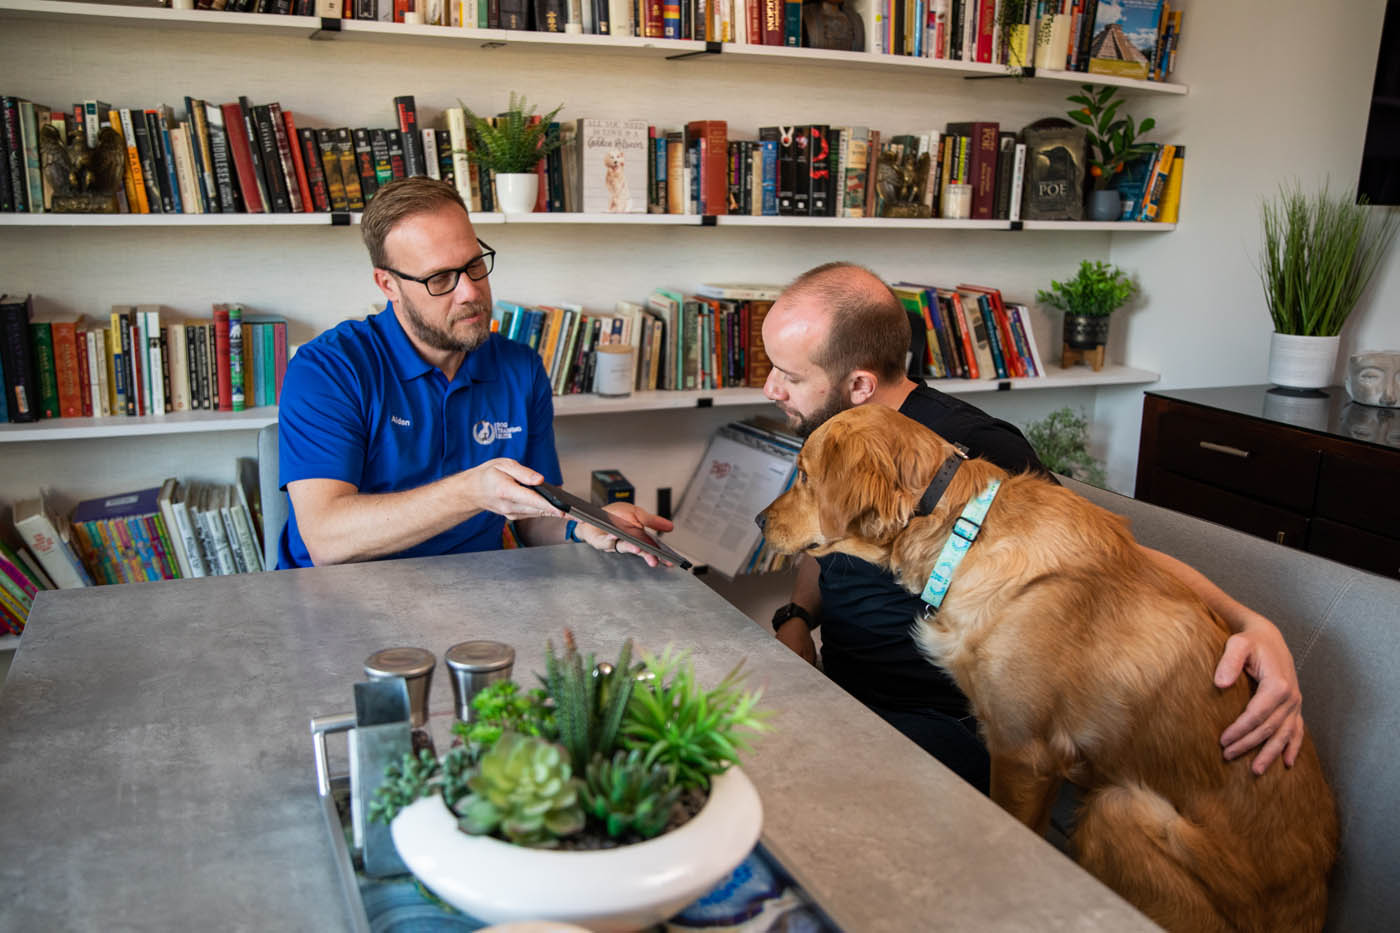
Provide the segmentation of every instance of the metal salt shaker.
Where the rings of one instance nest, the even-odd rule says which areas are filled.
[[[408,689],[410,704],[410,723],[413,729],[424,729],[428,719],[428,700],[432,674],[436,664],[436,656],[431,652],[417,647],[394,647],[375,652],[364,662],[364,674],[373,679],[398,676],[404,678]]]
[[[446,650],[445,661],[450,673],[457,719],[472,723],[475,714],[470,702],[480,690],[492,683],[510,678],[516,653],[511,645],[489,640],[476,640],[458,643]]]

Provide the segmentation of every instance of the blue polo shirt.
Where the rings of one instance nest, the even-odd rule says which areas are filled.
[[[533,349],[494,334],[467,357],[450,383],[438,368],[421,359],[390,307],[362,321],[347,321],[300,347],[287,366],[279,410],[279,486],[303,479],[324,478],[349,482],[362,493],[385,493],[416,488],[496,458],[508,457],[539,471],[548,482],[562,483],[553,433],[552,392],[539,355]],[[484,512],[395,556],[408,557],[499,549],[505,519],[498,514]],[[312,566],[292,508],[279,545],[279,568]]]

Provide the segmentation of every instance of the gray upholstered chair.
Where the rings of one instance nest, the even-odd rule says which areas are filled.
[[[278,426],[276,422],[259,429],[257,448],[260,493],[263,521],[263,551],[264,569],[271,570],[276,568],[278,556],[278,543],[289,514],[289,501],[286,493],[279,488],[279,451]]]

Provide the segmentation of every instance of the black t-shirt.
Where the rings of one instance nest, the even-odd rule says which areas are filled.
[[[911,625],[923,605],[918,595],[906,592],[888,571],[848,555],[834,554],[820,557],[821,627],[823,666],[829,677],[866,704],[894,709],[930,708],[959,717],[967,712],[966,700],[949,677],[920,654],[910,635]],[[984,458],[1015,474],[1030,469],[1045,470],[1017,427],[993,417],[963,401],[921,384],[910,393],[899,411],[929,428],[948,441],[964,444],[972,456]]]

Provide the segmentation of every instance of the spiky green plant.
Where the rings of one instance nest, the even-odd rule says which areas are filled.
[[[580,655],[571,631],[566,630],[564,636],[564,653],[562,657],[556,655],[552,641],[547,643],[545,684],[547,693],[554,703],[553,721],[559,742],[568,750],[573,768],[582,774],[595,752],[606,756],[612,754],[634,687],[634,675],[639,666],[633,666],[631,640],[624,643],[617,661],[608,673],[599,672],[592,654]]]
[[[766,713],[755,710],[762,690],[743,691],[739,688],[745,676],[740,662],[715,688],[708,690],[699,687],[687,652],[675,652],[669,647],[659,656],[645,656],[646,667],[656,675],[652,680],[635,685],[622,727],[624,746],[644,751],[644,763],[649,766],[660,763],[672,769],[680,786],[708,788],[710,777],[726,770],[748,746],[746,733],[764,732]]]
[[[559,838],[578,832],[585,824],[584,812],[578,796],[582,781],[573,776],[566,750],[541,738],[506,732],[480,759],[477,770],[465,779],[469,792],[453,807],[462,830],[475,836],[499,832],[509,841],[526,846],[548,848],[557,846]]]
[[[672,772],[663,764],[646,765],[640,748],[629,751],[618,750],[610,760],[596,754],[587,768],[581,795],[586,814],[598,820],[604,827],[609,836],[616,838],[632,832],[643,838],[651,838],[661,833],[668,823],[672,807],[681,794],[681,787],[674,785]]]
[[[459,100],[469,123],[477,160],[495,173],[526,173],[534,171],[536,164],[561,146],[560,140],[549,136],[549,126],[562,107],[562,103],[537,121],[532,121],[537,107],[528,106],[524,96],[511,91],[509,109],[492,123],[480,117]]]
[[[1393,211],[1372,209],[1348,193],[1333,197],[1325,183],[1321,191],[1308,197],[1296,181],[1262,204],[1263,244],[1260,275],[1276,333],[1305,336],[1334,336],[1339,334],[1387,250],[1397,230],[1397,217]]]
[[[1052,280],[1050,290],[1040,289],[1037,293],[1037,300],[1074,315],[1103,316],[1111,314],[1132,297],[1139,290],[1136,282],[1120,269],[1102,261],[1092,261],[1082,260],[1075,276],[1062,282]]]

